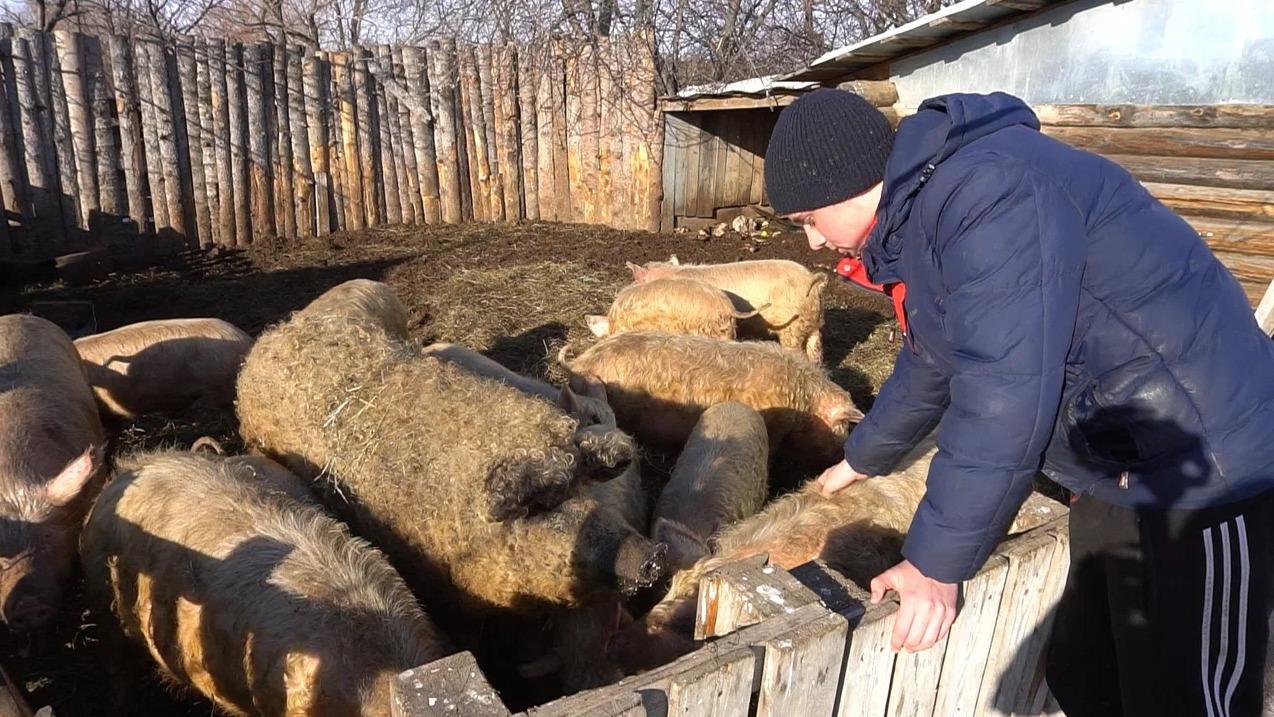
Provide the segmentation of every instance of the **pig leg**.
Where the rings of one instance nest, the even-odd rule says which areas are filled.
[[[803,351],[812,362],[820,364],[823,362],[823,343],[820,330],[815,330],[805,339]]]

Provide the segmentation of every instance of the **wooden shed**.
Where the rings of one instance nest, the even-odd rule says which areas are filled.
[[[711,88],[664,100],[665,140],[663,230],[720,220],[749,207],[768,209],[762,180],[764,147],[780,108],[816,86],[841,86],[861,92],[893,118],[906,117],[926,98],[950,92],[1008,91],[1031,103],[1048,135],[1117,160],[1195,227],[1244,286],[1255,305],[1274,275],[1274,16],[1257,0],[1215,4],[1176,0],[966,0],[891,31],[824,55],[802,70],[771,80],[777,90],[757,96],[714,96]],[[751,169],[746,196],[737,167]]]

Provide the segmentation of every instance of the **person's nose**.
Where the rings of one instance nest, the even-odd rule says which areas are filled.
[[[816,251],[825,247],[827,243],[826,240],[817,229],[812,226],[806,225],[803,228],[807,238],[810,248]]]

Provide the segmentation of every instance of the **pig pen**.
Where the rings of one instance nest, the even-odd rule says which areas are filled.
[[[388,282],[408,310],[413,341],[465,344],[522,373],[560,383],[564,377],[551,358],[567,343],[573,355],[593,340],[583,316],[604,312],[616,292],[630,281],[624,261],[643,263],[677,255],[682,261],[709,263],[768,258],[795,260],[813,269],[831,271],[837,256],[810,251],[799,232],[759,239],[732,235],[704,240],[692,234],[649,234],[578,225],[532,223],[513,226],[472,224],[429,227],[391,227],[305,239],[258,242],[246,250],[169,256],[159,263],[115,257],[111,274],[78,287],[59,283],[0,287],[0,314],[75,303],[91,305],[97,332],[143,320],[203,316],[225,319],[255,336],[334,285],[356,277]],[[946,685],[957,664],[937,651],[896,659],[878,644],[860,657],[873,631],[886,635],[892,609],[886,604],[858,614],[843,590],[841,600],[824,607],[816,603],[733,633],[668,666],[613,686],[533,708],[545,714],[573,714],[598,709],[609,714],[642,713],[601,706],[643,695],[657,713],[659,690],[708,705],[724,698],[722,674],[737,682],[734,698],[755,703],[763,672],[780,669],[756,640],[766,631],[774,645],[816,632],[822,626],[840,625],[815,640],[821,665],[838,665],[819,679],[836,689],[845,655],[871,666],[872,698],[883,706],[897,689],[907,700],[927,697],[908,687],[941,673]],[[38,640],[18,640],[0,633],[0,660],[35,706],[49,705],[62,717],[100,714],[107,689],[106,663],[115,658],[101,649],[102,619],[87,608],[80,586],[74,586],[52,632]],[[825,364],[863,410],[891,370],[899,345],[891,308],[886,301],[833,280],[825,292]],[[146,417],[114,427],[111,455],[170,446],[186,448],[199,436],[213,436],[234,453],[242,449],[234,413],[198,406],[176,418]],[[1024,559],[1005,552],[988,566],[989,583],[978,603],[970,586],[962,624],[989,624],[1013,615],[1015,635],[1036,633],[1040,615],[1017,607],[1026,597],[1007,598],[1010,583],[1039,593],[1043,581],[1017,577]],[[149,674],[133,705],[136,714],[184,717],[214,713],[208,702],[174,692]],[[647,453],[642,477],[657,486],[666,480],[676,457]],[[788,675],[793,695],[815,699],[812,676],[798,665]],[[772,482],[779,491],[798,485],[813,474],[776,469]],[[504,694],[490,704],[525,709],[533,698]],[[784,653],[801,664],[813,664],[798,640]],[[401,714],[432,714],[426,695],[415,713],[406,694]],[[1055,526],[1031,534],[1064,547]],[[1048,567],[1032,566],[1029,574],[1043,577],[1063,555],[1050,553]],[[746,714],[733,703],[721,702],[716,714]],[[774,714],[820,714],[772,702],[784,708]],[[466,659],[463,652],[437,664],[454,668]],[[823,616],[814,627],[800,621],[818,609]],[[945,655],[964,652],[952,634]],[[980,636],[988,655],[994,631]],[[845,642],[851,622],[857,624],[852,643]],[[1032,679],[1034,674],[1014,661],[1014,669]],[[860,680],[846,680],[851,698]],[[854,709],[839,714],[882,714]]]

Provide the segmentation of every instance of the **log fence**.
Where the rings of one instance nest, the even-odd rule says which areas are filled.
[[[537,220],[599,222],[630,229],[657,229],[663,123],[655,103],[653,43],[643,36],[559,39],[541,46],[511,44],[465,45],[446,38],[422,46],[357,48],[347,52],[326,52],[269,42],[244,44],[216,39],[94,36],[67,31],[47,32],[0,24],[0,198],[7,221],[0,222],[0,254],[41,255],[101,246],[171,251],[189,248],[242,247],[267,236],[304,237],[380,225]]]

